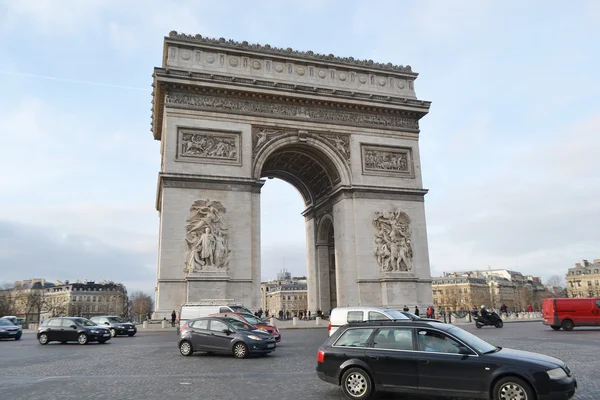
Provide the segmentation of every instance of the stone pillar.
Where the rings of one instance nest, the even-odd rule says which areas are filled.
[[[298,322],[298,317],[293,317],[293,322],[292,320],[293,326],[297,326]]]
[[[357,275],[357,266],[356,248],[357,246],[355,232],[355,219],[354,200],[350,198],[341,200],[334,204],[333,212],[335,254],[335,261],[337,296],[337,306],[356,306],[361,305],[361,301],[358,290]],[[329,310],[323,310],[325,313]]]

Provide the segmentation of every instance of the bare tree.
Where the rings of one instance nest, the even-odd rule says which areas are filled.
[[[552,275],[547,281],[547,285],[553,287],[559,287],[563,288],[565,287],[564,280],[561,276],[557,275]]]
[[[0,316],[13,315],[16,313],[16,299],[14,295],[12,285],[5,284],[0,286]]]
[[[152,296],[141,291],[137,291],[132,294],[130,298],[131,306],[131,313],[137,317],[141,321],[152,312],[153,308],[153,301]]]

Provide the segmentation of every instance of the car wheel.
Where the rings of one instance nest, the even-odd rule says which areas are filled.
[[[477,323],[475,324],[478,329],[479,329],[483,327],[483,325],[479,323]]]
[[[40,344],[45,345],[49,342],[47,334],[43,333],[39,336],[38,340]]]
[[[503,326],[503,322],[502,320],[498,320],[497,322],[496,320],[495,327],[498,328],[502,328]]]
[[[562,324],[562,328],[566,331],[572,331],[574,327],[574,325],[573,321],[566,319],[568,320],[564,320]]]
[[[360,368],[351,368],[344,372],[341,382],[342,389],[344,393],[348,398],[360,400],[366,399],[370,397],[373,391],[373,387],[371,379],[367,372]]]
[[[522,379],[517,377],[510,376],[501,379],[494,385],[493,394],[493,400],[535,400],[536,398],[535,394],[528,383]]]
[[[560,330],[561,328],[561,326],[552,325],[551,328],[556,331]]]
[[[186,341],[182,341],[179,346],[180,352],[183,356],[191,356],[193,353],[193,348],[190,342]]]
[[[17,341],[21,339],[21,335],[17,336],[15,338],[16,342]]]
[[[80,333],[78,336],[77,340],[79,344],[84,345],[86,345],[88,342],[88,338],[86,334],[84,333]]]
[[[247,346],[243,343],[239,342],[234,345],[233,349],[233,353],[236,358],[244,358],[248,355],[248,350]]]
[[[116,330],[113,328],[111,328],[110,331],[111,337],[115,337],[117,334]]]

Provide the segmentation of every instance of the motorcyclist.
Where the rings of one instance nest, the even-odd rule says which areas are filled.
[[[489,313],[486,308],[485,305],[481,305],[480,310],[480,314],[484,321],[489,319]]]

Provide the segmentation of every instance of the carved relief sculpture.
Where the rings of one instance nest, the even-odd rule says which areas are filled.
[[[282,134],[284,132],[283,130],[264,128],[265,127],[260,127],[253,131],[252,142],[252,146],[253,150],[252,155],[253,160],[262,147],[276,135]]]
[[[328,142],[332,144],[335,149],[341,154],[346,161],[350,161],[350,145],[348,136],[338,135],[322,135]]]
[[[373,222],[376,231],[375,236],[375,256],[382,272],[406,272],[412,270],[412,264],[413,252],[411,242],[410,220],[407,214],[399,211],[392,211],[390,212],[376,212]]]
[[[367,172],[384,173],[411,175],[413,174],[412,162],[409,148],[380,147],[376,146],[362,146],[363,167],[363,171]]]
[[[239,158],[239,135],[234,133],[218,133],[181,129],[180,132],[180,141],[179,156],[193,158],[219,161],[234,162],[238,162]]]
[[[224,215],[226,210],[220,202],[208,200],[198,200],[190,207],[190,215],[186,222],[186,241],[188,249],[186,253],[185,264],[185,271],[189,273],[198,272],[205,270],[211,271],[228,268],[230,251],[229,244],[229,228]]]
[[[219,112],[223,112],[264,115],[272,115],[285,118],[293,117],[300,118],[308,118],[328,122],[344,123],[351,125],[361,125],[391,128],[395,129],[399,128],[418,129],[418,119],[404,117],[396,115],[386,115],[347,111],[318,107],[305,107],[292,104],[263,102],[254,100],[221,97],[198,94],[187,94],[175,92],[168,92],[165,99],[165,106],[198,109],[215,110]]]

